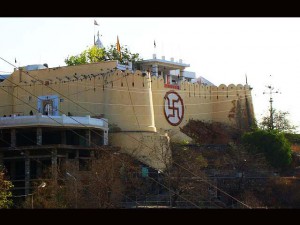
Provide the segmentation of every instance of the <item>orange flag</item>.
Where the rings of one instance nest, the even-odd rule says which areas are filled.
[[[120,54],[121,59],[122,59],[121,50],[121,49],[118,36],[117,37],[117,45],[116,46],[117,50]]]

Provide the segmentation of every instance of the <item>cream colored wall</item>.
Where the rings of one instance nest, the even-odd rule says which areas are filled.
[[[246,111],[246,98],[248,98],[251,114],[252,117],[254,117],[250,86],[246,85],[244,86],[240,84],[236,86],[232,84],[227,87],[226,85],[222,84],[219,87],[215,86],[206,86],[195,83],[193,84],[185,81],[181,82],[180,90],[173,90],[180,95],[183,100],[184,108],[184,117],[181,123],[177,126],[173,126],[167,122],[163,112],[164,108],[164,101],[163,101],[165,94],[172,89],[164,88],[164,82],[162,78],[152,77],[152,88],[155,120],[155,124],[158,131],[163,132],[172,130],[173,132],[178,133],[180,127],[183,127],[191,119],[207,121],[214,121],[226,123],[233,126],[237,126],[241,123],[237,120],[239,115],[244,122],[248,119]]]
[[[66,114],[70,112],[74,115],[87,115],[89,110],[96,114],[101,113],[102,107],[88,106],[88,110],[85,110],[77,106],[66,98],[68,98],[78,103],[82,103],[83,107],[86,107],[87,100],[92,101],[96,99],[99,101],[103,95],[102,93],[102,89],[98,87],[94,90],[94,80],[99,78],[85,79],[79,80],[77,81],[73,75],[81,75],[113,72],[111,72],[116,65],[115,61],[111,62],[97,63],[86,65],[63,67],[30,71],[25,71],[17,70],[6,80],[0,84],[0,86],[12,85],[16,86],[13,89],[14,99],[10,96],[5,96],[5,102],[9,102],[14,106],[10,113],[29,115],[30,110],[36,113],[37,107],[37,97],[44,95],[59,95],[60,98],[64,99],[64,102],[60,103],[60,112]],[[66,76],[72,78],[71,82],[67,82]],[[96,83],[101,85],[101,75],[100,78]],[[44,83],[49,80],[49,85],[47,87]]]
[[[213,120],[211,114],[212,110],[211,97],[211,87],[197,84],[192,84],[186,81],[181,82],[180,90],[173,90],[180,95],[183,101],[184,107],[184,117],[181,123],[177,126],[173,126],[167,122],[163,112],[164,108],[164,97],[166,93],[173,89],[164,88],[164,83],[163,79],[159,78],[153,77],[152,82],[153,102],[154,106],[155,122],[157,130],[161,132],[164,132],[168,130],[174,130],[179,131],[179,128],[187,124],[190,119],[197,119],[207,121]]]
[[[29,115],[30,111],[37,112],[37,97],[47,95],[58,95],[63,101],[59,103],[59,114],[68,114],[68,112],[75,116],[83,116],[87,115],[96,116],[102,114],[113,124],[117,125],[123,131],[130,131],[134,130],[147,131],[156,131],[153,125],[154,118],[151,109],[152,105],[149,97],[151,93],[149,78],[142,75],[139,70],[133,74],[128,71],[123,72],[116,69],[116,61],[112,62],[95,63],[86,65],[63,67],[31,71],[15,71],[10,78],[16,86],[13,90],[14,98],[10,95],[6,94],[2,91],[4,98],[3,104],[7,105],[12,104],[13,108],[3,107],[0,109],[3,113],[12,114]],[[100,75],[93,77],[82,77],[91,74]],[[13,83],[6,80],[3,85],[10,85]],[[81,79],[76,79],[75,76],[82,75]],[[47,81],[50,84],[46,85]],[[20,73],[22,75],[20,80]],[[70,81],[67,77],[71,78]]]
[[[244,85],[239,84],[237,85],[231,84],[227,86],[222,83],[219,87],[215,87],[214,90],[213,95],[215,95],[213,105],[213,121],[221,122],[225,123],[242,128],[245,128],[249,116],[254,117],[250,86],[246,85],[242,86]],[[248,115],[246,103],[246,99],[247,97],[250,108],[250,115]]]
[[[0,115],[19,114],[28,116],[31,109],[36,114],[37,104],[37,96],[52,95],[58,95],[63,101],[59,103],[60,114],[66,114],[70,113],[75,116],[83,116],[87,115],[96,116],[102,114],[108,119],[110,125],[115,125],[121,129],[122,133],[111,133],[109,140],[112,145],[119,146],[129,153],[135,152],[140,160],[156,168],[163,168],[161,154],[167,154],[168,137],[178,141],[189,138],[180,132],[180,128],[187,124],[190,119],[223,122],[233,125],[237,125],[237,100],[239,99],[240,108],[244,110],[241,115],[245,114],[245,99],[247,95],[252,115],[254,116],[251,95],[251,91],[248,86],[236,85],[232,84],[228,86],[222,85],[218,87],[207,86],[181,81],[180,90],[174,90],[183,98],[184,110],[184,118],[178,126],[173,126],[168,123],[164,115],[164,95],[172,89],[164,88],[164,82],[162,77],[144,76],[139,70],[133,74],[128,71],[123,72],[116,69],[117,61],[111,61],[75,66],[63,67],[24,72],[16,71],[6,80],[0,84],[1,105],[0,110]],[[91,74],[98,75],[95,77],[82,77]],[[77,80],[74,75],[82,75],[81,79]],[[8,91],[14,95],[8,94],[4,90]],[[150,149],[144,146],[149,145]],[[67,76],[72,80],[67,80]],[[49,85],[44,84],[49,81]]]
[[[12,105],[14,106],[0,108],[1,115],[14,113],[24,115],[29,115],[30,110],[36,113],[37,105],[37,96],[50,95],[58,95],[63,101],[59,103],[60,114],[68,114],[68,112],[75,116],[80,116],[89,115],[94,116],[102,114],[107,118],[110,124],[114,124],[119,127],[123,131],[151,131],[155,132],[155,128],[162,133],[169,130],[178,130],[185,125],[190,119],[194,119],[208,121],[217,121],[237,125],[236,120],[237,116],[236,109],[240,106],[241,110],[245,111],[245,97],[248,96],[248,101],[252,104],[251,93],[249,86],[233,85],[226,86],[222,84],[218,87],[193,84],[185,81],[181,82],[180,90],[173,90],[180,95],[183,100],[184,108],[184,117],[182,122],[177,126],[173,126],[168,123],[164,115],[164,97],[166,93],[172,89],[164,88],[164,82],[162,77],[151,77],[143,75],[138,70],[133,74],[129,71],[123,72],[115,69],[116,65],[116,61],[112,61],[76,66],[63,67],[31,71],[25,71],[22,73],[15,71],[9,79],[2,82],[0,92],[2,100],[2,105]],[[91,74],[103,74],[95,77],[82,77]],[[17,97],[13,97],[3,90],[11,91]],[[74,75],[82,75],[81,79],[77,80]],[[6,86],[13,85],[12,82],[17,86],[13,88]],[[153,105],[149,97],[152,95]],[[70,81],[66,78],[67,75],[72,80]],[[49,80],[49,86],[44,85]],[[239,105],[236,105],[239,98]],[[246,114],[241,111],[241,115]],[[37,79],[43,82],[35,81]],[[253,113],[253,106],[251,110]]]
[[[12,83],[13,81],[11,76],[7,78],[7,79],[0,83],[0,99],[1,97],[0,106],[0,116],[4,116],[4,115],[8,116],[11,115],[14,109],[13,100],[13,93],[14,87],[13,89]]]
[[[110,84],[105,90],[104,96],[105,100],[105,116],[112,124],[116,124],[123,131],[155,131],[155,129],[152,125],[153,116],[151,113],[151,107],[149,96],[149,80],[147,76],[143,76],[141,72],[137,71],[133,74],[128,71],[122,72],[117,70],[113,76],[109,77],[108,82],[114,80],[113,88]]]

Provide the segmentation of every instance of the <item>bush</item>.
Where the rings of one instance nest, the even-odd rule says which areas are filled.
[[[242,142],[248,146],[249,151],[256,153],[263,153],[270,165],[276,168],[283,170],[288,168],[291,163],[292,159],[292,154],[290,142],[285,138],[284,134],[273,130],[268,131],[266,130],[261,130],[259,129],[252,132],[245,133],[242,138]]]

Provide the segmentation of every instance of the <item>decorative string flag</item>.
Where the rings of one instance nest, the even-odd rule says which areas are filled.
[[[95,19],[94,21],[94,25],[100,26],[99,25]]]
[[[117,37],[117,42],[116,46],[117,50],[120,54],[120,57],[122,60],[121,49],[118,36]]]

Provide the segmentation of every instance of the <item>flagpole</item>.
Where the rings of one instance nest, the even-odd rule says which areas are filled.
[[[154,38],[154,53],[156,56],[156,43]]]

